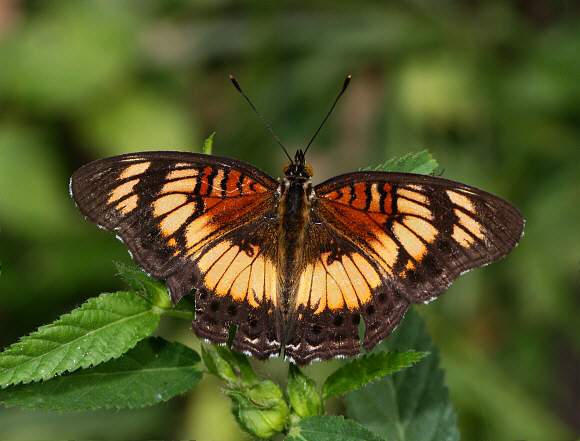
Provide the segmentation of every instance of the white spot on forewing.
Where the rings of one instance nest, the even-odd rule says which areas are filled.
[[[126,215],[135,209],[138,205],[138,198],[137,194],[134,194],[129,197],[123,200],[116,205],[116,209],[117,209],[124,215]]]
[[[438,233],[438,231],[432,224],[421,218],[416,217],[408,215],[403,218],[403,222],[408,228],[414,232],[424,240],[429,243],[433,243]]]
[[[195,210],[195,201],[183,206],[169,214],[164,217],[160,222],[159,227],[163,236],[166,237],[171,235],[181,227],[193,213]]]
[[[453,229],[452,238],[461,246],[465,248],[469,248],[472,243],[474,242],[474,238],[460,227],[460,226],[454,224]]]
[[[131,194],[135,185],[141,180],[138,179],[133,179],[122,184],[113,189],[109,194],[109,198],[107,203],[111,204]]]
[[[159,194],[165,194],[174,192],[179,193],[192,193],[196,186],[197,182],[197,178],[185,178],[177,180],[168,182],[164,185]]]
[[[371,197],[370,202],[369,211],[374,212],[380,212],[380,198],[381,198],[380,194],[378,190],[378,185],[375,181],[371,186],[370,193],[371,191]]]
[[[193,168],[184,168],[184,169],[176,167],[176,169],[172,171],[167,174],[166,178],[168,181],[171,180],[180,179],[198,176],[199,175],[199,171],[197,169]]]
[[[427,252],[427,248],[419,238],[409,229],[405,225],[398,222],[393,222],[393,232],[399,241],[405,249],[412,257],[416,262],[421,261],[424,256]]]
[[[169,212],[186,203],[187,201],[187,195],[178,193],[176,194],[170,194],[160,197],[153,202],[153,215],[156,217],[164,214]]]

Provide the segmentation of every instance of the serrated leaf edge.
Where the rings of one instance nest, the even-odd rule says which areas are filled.
[[[385,352],[366,354],[358,358],[352,360],[348,363],[356,363],[360,360],[370,360],[378,358],[382,356],[382,354],[388,354],[394,352],[398,352],[399,355],[412,354],[418,357],[416,360],[412,360],[410,363],[393,370],[391,369],[384,373],[378,374],[360,384],[354,385],[348,389],[338,393],[333,393],[329,395],[325,393],[325,386],[328,380],[332,378],[337,373],[344,369],[347,369],[348,364],[340,367],[327,377],[326,381],[322,384],[322,396],[323,400],[333,397],[343,395],[350,392],[373,383],[373,382],[377,381],[386,376],[389,376],[404,369],[411,367],[414,364],[420,361],[431,353],[427,351],[422,351],[408,350],[406,351],[399,351]]]
[[[91,363],[87,365],[82,365],[82,356],[72,367],[66,368],[58,368],[63,359],[65,359],[68,351],[64,353],[63,357],[58,362],[54,368],[51,368],[52,373],[47,375],[40,376],[36,379],[12,381],[20,369],[25,369],[24,365],[38,359],[40,364],[33,369],[36,373],[41,363],[41,359],[64,347],[73,347],[74,343],[89,337],[94,339],[94,334],[100,331],[106,330],[110,326],[122,324],[123,321],[138,318],[156,311],[160,317],[159,308],[153,307],[136,315],[126,316],[119,320],[116,320],[98,328],[92,328],[88,332],[47,351],[37,356],[28,356],[24,354],[12,354],[11,352],[16,352],[19,347],[31,340],[52,342],[49,338],[35,336],[38,332],[50,329],[65,327],[80,329],[82,331],[88,329],[78,325],[57,323],[71,317],[75,314],[89,312],[100,311],[122,316],[115,311],[109,310],[102,308],[95,308],[87,301],[80,307],[58,318],[56,322],[42,326],[32,333],[26,336],[22,337],[20,341],[12,345],[0,354],[0,358],[7,357],[26,357],[26,360],[14,366],[0,370],[0,375],[6,374],[10,370],[14,370],[7,382],[1,384],[0,387],[4,388],[11,385],[24,384],[37,381],[50,379],[65,372],[72,372],[80,368],[86,368],[95,364]],[[139,341],[135,341],[132,345],[128,346],[125,351],[117,355],[112,355],[99,361],[99,364],[118,357],[128,350],[133,348]],[[118,292],[114,293],[103,293],[98,298],[107,294],[117,294],[126,292]],[[143,297],[131,291],[128,291],[142,298]]]

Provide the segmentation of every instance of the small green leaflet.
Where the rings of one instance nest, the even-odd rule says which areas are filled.
[[[121,276],[131,287],[134,291],[140,293],[154,305],[163,309],[170,309],[172,306],[168,292],[165,285],[157,280],[151,278],[142,270],[136,266],[132,265],[126,265],[116,261],[116,266],[117,270]]]
[[[0,354],[0,386],[5,387],[11,384],[24,383],[48,379],[64,372],[89,367],[119,356],[134,346],[140,340],[152,334],[158,326],[160,319],[160,310],[138,294],[131,292],[105,293],[90,299],[80,307],[65,315],[55,322],[40,328],[35,332],[23,338]]]
[[[376,167],[368,167],[363,170],[365,171],[375,171],[398,172],[425,174],[431,174],[439,165],[432,155],[426,150],[417,153],[410,153],[398,159],[393,158],[383,164]]]
[[[395,351],[375,353],[368,355],[364,355],[349,362],[335,371],[328,377],[323,386],[322,391],[323,399],[344,394],[355,390],[363,386],[388,374],[390,374],[410,366],[429,354],[428,352],[417,352],[411,350],[403,352]]]
[[[290,363],[288,376],[287,378],[286,393],[293,412],[300,418],[306,418],[321,414],[323,410],[323,404],[315,382],[313,379],[305,375],[294,363]]]
[[[0,391],[0,401],[6,406],[19,406],[25,409],[58,410],[63,412],[105,408],[134,408],[154,405],[186,392],[198,383],[202,376],[200,357],[195,351],[179,343],[170,343],[159,337],[150,337],[142,341],[121,357],[91,368],[65,374],[47,381],[11,386]]]
[[[289,432],[284,441],[383,441],[383,438],[373,433],[358,423],[350,420],[346,420],[341,416],[335,416],[326,415],[322,416],[316,416],[302,420],[300,423],[290,428]]]
[[[213,141],[215,134],[215,132],[214,131],[204,142],[203,153],[206,154],[211,155],[212,153]]]
[[[382,350],[406,350],[410,348],[431,352],[431,354],[407,369],[402,370],[346,395],[345,400],[347,417],[357,421],[367,428],[391,441],[423,440],[428,441],[454,441],[459,439],[459,433],[456,426],[456,415],[452,408],[448,392],[444,384],[444,375],[439,366],[438,351],[431,342],[422,320],[411,308],[402,322],[389,338],[380,343],[378,348]]]
[[[238,385],[249,387],[259,384],[261,380],[254,371],[247,357],[243,354],[235,352],[226,347],[214,345],[201,345],[203,360],[209,372],[215,375],[231,387]]]

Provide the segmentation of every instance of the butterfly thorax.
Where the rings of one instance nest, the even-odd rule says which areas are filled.
[[[278,256],[279,268],[283,269],[280,275],[282,311],[285,316],[289,312],[298,286],[298,277],[304,265],[303,253],[307,227],[310,222],[310,208],[313,196],[311,180],[312,170],[310,166],[304,162],[304,154],[300,149],[296,154],[295,160],[287,165],[284,170],[285,176],[281,184],[280,197],[278,208]]]

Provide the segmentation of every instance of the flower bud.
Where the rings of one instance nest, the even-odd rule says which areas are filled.
[[[267,438],[282,431],[286,426],[289,410],[282,393],[279,387],[273,381],[265,380],[251,387],[236,388],[226,392],[232,400],[232,410],[239,425],[245,430],[256,437]]]
[[[293,364],[290,364],[286,392],[293,410],[300,418],[307,418],[315,415],[319,415],[321,411],[321,400],[314,381],[303,373],[300,369]]]

